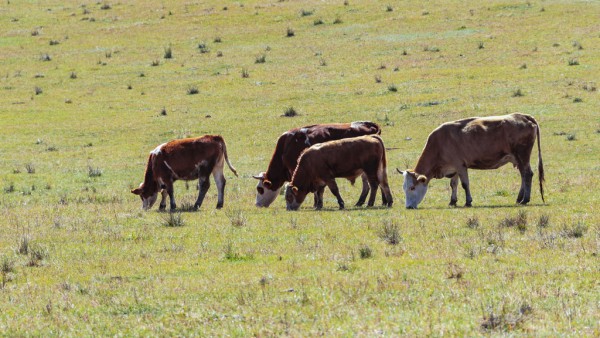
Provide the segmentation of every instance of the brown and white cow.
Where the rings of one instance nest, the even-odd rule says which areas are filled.
[[[471,206],[472,200],[470,190],[467,169],[496,169],[510,162],[519,170],[521,177],[521,186],[516,203],[525,204],[530,201],[531,188],[533,173],[530,164],[530,157],[537,135],[538,151],[538,166],[540,193],[544,203],[543,188],[544,176],[540,140],[540,127],[534,118],[528,115],[515,113],[509,115],[471,118],[444,123],[431,133],[414,170],[399,171],[404,177],[404,189],[406,197],[406,208],[415,209],[425,196],[429,182],[433,178],[451,178],[450,185],[452,190],[450,205],[455,206],[457,202],[457,189],[459,177],[466,194],[466,206]]]
[[[224,160],[232,171],[237,177],[237,172],[228,160],[225,141],[220,135],[206,135],[201,137],[176,140],[160,145],[150,152],[146,169],[144,181],[138,188],[131,190],[132,193],[140,196],[143,203],[142,207],[146,210],[150,209],[156,201],[159,191],[162,195],[159,210],[164,210],[166,206],[166,194],[170,199],[170,210],[176,209],[173,191],[173,182],[177,180],[193,180],[198,179],[199,194],[193,208],[198,209],[201,205],[210,185],[209,176],[212,172],[218,191],[218,197],[217,208],[222,208],[224,201],[224,191],[226,180],[223,173]]]
[[[352,183],[358,177],[365,174],[368,180],[371,192],[369,197],[368,206],[373,206],[377,190],[381,186],[384,206],[392,207],[393,201],[387,178],[385,147],[380,136],[376,135],[367,135],[358,137],[336,140],[314,145],[304,151],[299,158],[290,183],[286,188],[285,194],[287,210],[297,210],[303,202],[306,196],[310,192],[316,193],[317,199],[317,209],[321,208],[323,203],[322,197],[323,187],[327,185],[337,199],[340,209],[344,209],[344,202],[339,192],[335,179],[339,177],[349,179]],[[362,200],[366,199],[367,192],[363,191],[360,198]]]
[[[379,135],[381,132],[380,126],[375,123],[367,121],[359,122],[313,125],[292,129],[282,134],[279,138],[274,152],[266,172],[263,172],[253,177],[259,180],[257,185],[256,206],[261,207],[268,207],[276,198],[285,182],[290,181],[293,172],[296,167],[297,160],[303,150],[315,144],[328,141],[365,135],[375,134]],[[368,192],[368,185],[366,177],[363,177],[363,188],[361,196]],[[362,205],[365,199],[357,201],[357,205]],[[315,207],[318,198],[315,194]]]

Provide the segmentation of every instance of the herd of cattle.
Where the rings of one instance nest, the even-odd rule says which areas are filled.
[[[381,187],[383,206],[392,207],[393,199],[388,183],[386,155],[380,127],[371,121],[346,123],[313,125],[289,130],[280,136],[266,172],[253,176],[258,180],[256,202],[258,207],[267,207],[276,199],[285,183],[289,182],[285,190],[287,210],[297,210],[305,199],[308,193],[314,193],[314,207],[319,210],[323,205],[323,193],[326,186],[334,194],[341,210],[345,205],[336,183],[335,178],[346,178],[353,183],[360,175],[362,182],[362,190],[356,206],[363,205],[370,191],[368,206],[374,205],[377,192]],[[536,138],[538,146],[538,172],[541,197],[544,202],[543,189],[544,175],[540,142],[540,128],[535,119],[528,115],[515,113],[510,115],[463,119],[442,124],[429,135],[422,153],[414,170],[399,171],[404,177],[405,206],[414,210],[424,198],[430,179],[450,178],[451,194],[450,205],[455,206],[457,202],[457,189],[459,178],[466,195],[466,206],[472,205],[467,169],[495,169],[511,162],[520,172],[521,184],[516,203],[527,204],[530,200],[533,172],[530,165],[530,157]],[[199,193],[194,208],[199,208],[210,186],[209,177],[212,172],[218,191],[217,209],[223,206],[226,180],[223,173],[224,163],[237,177],[237,172],[229,161],[224,139],[217,135],[208,135],[197,138],[176,140],[160,145],[150,152],[144,179],[140,186],[131,192],[141,197],[144,209],[151,209],[161,192],[160,210],[166,209],[166,195],[170,197],[170,209],[176,209],[172,183],[177,180],[198,180]]]

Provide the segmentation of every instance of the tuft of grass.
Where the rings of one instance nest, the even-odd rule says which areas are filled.
[[[52,46],[60,44],[61,43],[57,40],[50,40],[49,43],[50,46]]]
[[[41,60],[39,61],[51,61],[52,59],[50,55],[46,53],[42,53],[44,54],[41,54],[39,59]]]
[[[303,17],[310,16],[314,14],[314,10],[309,10],[301,9],[300,12],[300,16]]]
[[[440,52],[440,48],[435,46],[428,46],[428,45],[424,47],[423,51],[428,52]]]
[[[454,263],[448,263],[447,267],[447,271],[446,275],[447,279],[455,279],[459,280],[463,278],[465,273],[463,268]]]
[[[386,12],[391,12],[393,11],[393,7],[391,5],[387,5],[385,9]]]
[[[58,151],[58,147],[54,146],[48,146],[46,149],[47,152],[54,152]]]
[[[397,92],[398,90],[397,86],[394,84],[389,84],[387,88],[389,92]]]
[[[44,247],[39,245],[31,245],[29,249],[29,254],[28,259],[27,266],[32,267],[38,267],[42,265],[43,260],[47,259],[49,256],[48,250]]]
[[[170,212],[163,218],[162,223],[162,225],[166,227],[181,227],[185,225],[185,222],[182,216],[181,212]]]
[[[564,224],[562,229],[559,234],[563,237],[568,238],[579,238],[583,237],[586,232],[587,232],[588,228],[586,225],[581,222],[577,222],[577,223],[570,225]]]
[[[523,97],[524,95],[523,91],[519,88],[514,91],[513,90],[512,97]]]
[[[249,78],[249,73],[247,69],[246,68],[242,68],[241,73],[242,78]]]
[[[154,60],[151,62],[151,66],[154,67],[158,66],[160,65],[160,61],[158,60]]]
[[[577,97],[573,99],[573,103],[579,103],[583,102],[583,99],[578,97]]]
[[[225,213],[229,220],[232,226],[237,227],[243,227],[247,225],[247,218],[244,214],[242,210],[238,209],[234,210],[232,210]]]
[[[295,108],[293,107],[289,107],[283,112],[285,113],[281,116],[288,117],[295,117],[299,115]]]
[[[294,37],[295,35],[295,31],[290,27],[288,27],[286,31],[286,37]]]
[[[91,166],[88,166],[88,177],[92,178],[97,177],[103,176],[102,175],[102,170],[99,168],[95,168]]]
[[[266,54],[262,54],[258,56],[255,59],[255,63],[257,64],[261,64],[266,62]]]
[[[533,312],[532,307],[527,302],[520,305],[518,310],[513,313],[507,311],[504,304],[499,314],[495,314],[492,310],[489,314],[483,316],[482,322],[480,326],[483,331],[488,332],[509,332],[517,330],[520,330],[525,322]]]
[[[550,221],[549,223],[550,216],[546,214],[544,214],[540,216],[537,223],[537,227],[541,228],[545,228],[549,227]]]
[[[570,133],[566,135],[566,139],[569,141],[575,141],[576,139],[576,134],[574,133]]]
[[[14,183],[10,182],[12,183],[10,183],[3,189],[5,193],[11,193],[15,191],[15,188]]]
[[[342,19],[340,17],[336,17],[336,18],[333,22],[333,24],[339,24],[343,23]]]
[[[398,225],[391,221],[385,221],[378,233],[379,237],[387,243],[391,245],[395,245],[399,244],[402,240],[399,229]]]
[[[468,217],[467,220],[467,227],[471,229],[475,229],[479,228],[480,224],[479,220],[477,216],[472,216],[474,217]]]
[[[43,93],[43,89],[37,86],[34,89],[34,91],[35,95],[39,95]]]
[[[375,76],[374,78],[376,83],[381,83],[382,81],[382,79],[380,75],[375,75]]]
[[[359,255],[361,259],[365,259],[372,258],[372,250],[367,244],[363,245],[359,248]]]
[[[198,48],[201,54],[205,54],[210,52],[210,51],[207,45],[203,42],[201,43],[199,43]]]
[[[190,86],[189,88],[188,86],[187,93],[189,95],[195,95],[199,93],[199,92],[198,88],[194,86]]]
[[[30,163],[27,163],[25,166],[25,168],[28,174],[34,174],[36,172],[34,164]]]
[[[110,4],[106,3],[105,3],[101,5],[100,9],[103,10],[108,10],[112,8]]]
[[[516,216],[514,217],[506,217],[501,221],[499,225],[502,227],[515,227],[519,230],[523,232],[526,228],[527,226],[527,212],[524,210],[520,210]]]
[[[485,43],[481,41],[479,42],[478,43],[478,49],[483,49],[485,48],[484,44]]]
[[[594,82],[587,82],[582,85],[582,89],[589,92],[595,92],[597,90],[596,83]]]
[[[315,26],[324,24],[323,20],[319,18],[320,19],[315,19],[313,23],[314,26],[315,24]]]
[[[167,115],[167,111],[165,107],[163,107],[160,112],[161,117],[162,116],[166,116]]]
[[[578,59],[574,58],[570,58],[568,61],[568,65],[571,66],[576,66],[581,64],[579,62]]]
[[[222,43],[222,37],[218,36],[214,38],[213,41],[215,43]]]
[[[31,238],[29,235],[23,235],[19,240],[17,250],[16,250],[18,254],[24,255],[28,255],[30,250]]]
[[[75,72],[71,72],[69,76],[70,79],[77,79],[77,73]]]
[[[164,58],[167,59],[172,59],[173,57],[172,49],[171,46],[167,46],[169,47],[165,47],[164,52]]]

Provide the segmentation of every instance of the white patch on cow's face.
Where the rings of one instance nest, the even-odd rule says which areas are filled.
[[[285,190],[286,208],[289,211],[298,210],[301,204],[302,203],[298,203],[297,199],[292,190],[292,187],[289,185],[287,185]]]
[[[407,209],[416,209],[418,205],[423,199],[427,191],[428,185],[428,181],[423,182],[417,179],[417,174],[406,171],[403,172],[404,180],[403,187],[405,194],[406,199],[405,204]]]
[[[144,210],[148,210],[152,208],[156,201],[157,200],[158,192],[146,197],[140,196],[142,200],[143,204],[143,206],[142,206]]]
[[[150,153],[154,155],[157,155],[161,153],[162,147],[167,143],[164,143],[158,146],[153,150]]]
[[[280,192],[281,187],[275,190],[272,190],[264,186],[265,173],[261,171],[260,175],[252,176],[258,180],[256,188],[257,192],[256,197],[256,207],[269,207],[272,202],[276,199]]]

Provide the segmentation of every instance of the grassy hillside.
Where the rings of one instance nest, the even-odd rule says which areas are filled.
[[[600,107],[597,88],[600,75],[600,3],[592,1],[282,1],[110,2],[29,1],[9,0],[0,5],[0,209],[5,223],[0,228],[0,332],[6,335],[167,335],[232,336],[469,335],[493,334],[598,336],[600,332],[600,217],[596,211],[600,204]],[[307,202],[299,212],[286,212],[283,197],[267,209],[254,208],[255,180],[250,176],[266,169],[278,135],[291,128],[308,124],[368,120],[381,124],[388,153],[388,174],[396,205],[391,209],[350,208],[340,212],[332,195],[326,191],[324,211],[314,211]],[[535,174],[531,205],[524,207],[514,205],[520,182],[518,172],[509,165],[494,171],[470,171],[474,208],[449,208],[449,180],[435,180],[419,210],[405,210],[401,176],[394,171],[414,166],[430,131],[443,122],[471,116],[498,115],[517,111],[533,115],[541,125],[547,204],[542,204]],[[128,192],[142,180],[148,152],[169,139],[219,133],[227,140],[229,158],[241,174],[237,179],[226,169],[225,209],[215,211],[216,187],[212,186],[199,212],[142,212],[140,199]],[[197,193],[194,183],[177,182],[175,193],[179,206],[193,205]],[[340,192],[350,206],[359,196],[359,188],[340,181]],[[298,112],[297,117],[281,117],[290,106]],[[464,192],[459,188],[459,205],[464,204]],[[531,165],[537,166],[535,150]]]

